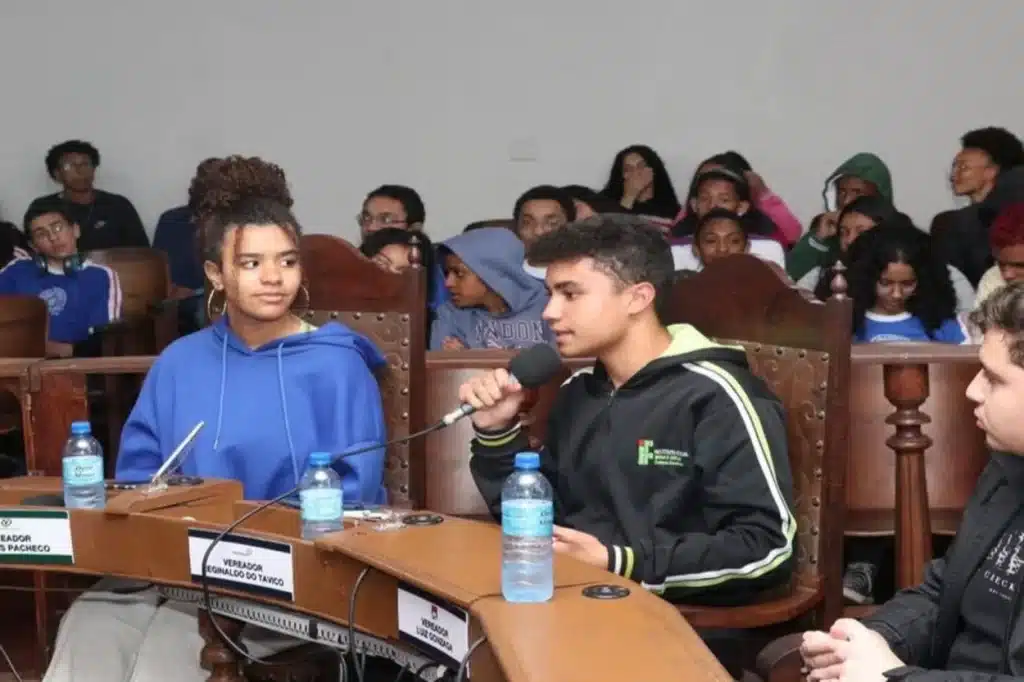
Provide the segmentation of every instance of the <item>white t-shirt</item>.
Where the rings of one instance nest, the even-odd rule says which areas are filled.
[[[748,253],[770,262],[773,262],[785,269],[785,253],[780,243],[772,239],[750,238],[748,242]],[[684,243],[671,246],[675,271],[685,270],[700,271],[703,267],[694,252],[691,243]]]

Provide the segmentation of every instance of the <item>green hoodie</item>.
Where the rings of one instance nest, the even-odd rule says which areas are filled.
[[[853,155],[828,176],[822,193],[826,211],[837,211],[837,182],[844,177],[856,177],[876,185],[881,196],[893,202],[892,182],[889,170],[883,161],[875,154],[864,152]],[[838,237],[832,237],[823,242],[814,237],[814,231],[821,216],[819,213],[812,221],[809,229],[786,256],[786,271],[795,282],[812,269],[832,262],[838,254]]]

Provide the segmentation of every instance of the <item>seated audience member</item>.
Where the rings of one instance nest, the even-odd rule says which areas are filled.
[[[572,200],[576,210],[575,220],[582,220],[598,214],[617,213],[627,212],[620,204],[589,188],[581,185],[568,185],[561,188]]]
[[[511,231],[501,228],[483,228],[459,235],[444,242],[438,247],[438,256],[443,260],[450,300],[437,309],[430,336],[430,350],[448,350],[494,348],[523,348],[551,340],[550,332],[540,317],[548,298],[544,284],[523,271],[524,246]]]
[[[540,185],[529,189],[518,198],[514,205],[513,216],[516,234],[527,248],[542,235],[577,219],[574,201],[571,196],[560,188],[549,185]]]
[[[414,245],[418,253],[418,264],[427,273],[433,273],[437,268],[435,260],[435,247],[424,232],[414,232],[397,228],[385,228],[369,235],[360,246],[360,250],[363,255],[372,260],[381,268],[390,272],[399,273],[406,271],[412,266],[413,260],[412,252]],[[434,289],[438,282],[433,276],[427,276],[427,301],[437,300]],[[429,327],[433,320],[433,311],[428,307],[428,339],[429,337]]]
[[[946,267],[933,251],[930,236],[906,221],[897,220],[890,224],[883,224],[862,234],[849,248],[847,277],[854,310],[854,341],[862,343],[931,341],[960,344],[967,341],[966,330],[957,319],[954,290]]]
[[[200,420],[206,423],[182,469],[184,475],[241,480],[247,500],[268,500],[296,486],[313,451],[339,453],[386,441],[380,393],[371,370],[384,362],[373,343],[336,322],[315,328],[289,312],[301,289],[302,272],[298,246],[299,226],[290,209],[292,200],[281,169],[260,159],[233,157],[224,159],[216,173],[194,179],[190,195],[197,198],[197,218],[204,231],[204,269],[213,286],[211,299],[224,312],[213,324],[172,344],[156,359],[123,431],[116,469],[119,481],[148,480],[183,438]],[[209,674],[198,666],[202,643],[195,619],[196,605],[162,601],[153,589],[129,595],[112,593],[110,584],[81,596],[63,618],[46,680],[155,680],[172,678],[184,682],[206,680]],[[384,454],[380,449],[335,462],[347,500],[382,503]],[[294,643],[259,628],[246,628],[241,641],[258,657]]]
[[[726,170],[743,177],[750,188],[752,205],[773,223],[773,230],[769,236],[788,248],[801,238],[802,230],[801,223],[781,198],[769,189],[761,176],[754,171],[745,157],[734,151],[728,151],[708,158],[697,167],[694,179],[711,170]],[[685,204],[674,223],[680,223],[689,211]],[[696,193],[696,189],[691,182],[689,201]]]
[[[920,585],[901,591],[863,620],[839,619],[828,630],[804,633],[801,651],[811,682],[885,680],[915,682],[1010,682],[1019,678],[1024,662],[1018,607],[1024,527],[1024,425],[1019,408],[1024,401],[1024,359],[1020,353],[1024,330],[1024,283],[1015,283],[997,291],[983,302],[971,319],[985,333],[980,355],[981,369],[966,391],[992,457],[979,478],[955,539],[945,556],[929,562]]]
[[[51,178],[62,185],[62,191],[35,199],[29,207],[30,212],[38,201],[51,206],[54,200],[62,201],[66,215],[80,228],[79,248],[82,252],[117,247],[148,247],[150,242],[140,217],[134,206],[126,197],[96,189],[94,185],[96,169],[100,166],[100,152],[90,143],[78,140],[69,140],[51,148],[45,158],[46,169]]]
[[[677,243],[672,247],[677,269],[694,269],[696,265],[690,244],[699,221],[713,209],[722,209],[740,216],[750,240],[750,252],[765,260],[785,264],[785,254],[780,243],[768,237],[775,228],[767,217],[751,206],[750,187],[742,176],[723,168],[707,171],[695,178],[692,184],[688,201],[690,211],[682,221],[676,225],[673,231]]]
[[[425,206],[419,194],[412,188],[400,185],[382,185],[369,193],[364,200],[361,210],[357,217],[362,240],[366,240],[371,234],[379,230],[392,228],[420,232],[424,232],[425,216]],[[429,309],[434,310],[448,298],[444,286],[444,275],[440,268],[433,268],[431,277],[434,281],[431,290],[434,294],[428,301]]]
[[[970,205],[957,210],[941,213],[933,220],[931,232],[939,255],[962,271],[974,285],[978,285],[982,275],[992,263],[988,234],[992,222],[1007,204],[1024,201],[1024,145],[1013,133],[1001,128],[988,127],[967,132],[961,139],[961,148],[953,162],[950,179],[954,194],[969,199]]]
[[[423,231],[425,222],[425,206],[419,194],[412,188],[400,185],[382,185],[369,193],[365,198],[357,220],[363,239],[375,231],[388,228],[394,228],[417,231]]]
[[[911,219],[894,208],[889,201],[880,196],[872,195],[858,198],[849,203],[840,212],[838,218],[838,249],[836,253],[836,259],[843,257],[857,238],[862,234],[880,224],[902,221],[912,226]],[[835,259],[821,266],[816,266],[797,282],[797,286],[813,292],[820,300],[825,301],[831,296],[831,277],[835,264]],[[947,266],[956,297],[957,312],[967,312],[973,309],[975,304],[975,290],[962,272],[951,266]]]
[[[689,245],[679,244],[671,247],[675,269],[679,271],[701,271],[710,261],[735,253],[750,253],[779,266],[784,271],[784,255],[779,244],[769,240],[751,240],[747,232],[747,224],[742,217],[726,209],[716,208],[708,212],[698,221],[695,235]]]
[[[668,172],[663,161],[653,149],[644,145],[633,145],[618,152],[611,167],[608,180],[601,194],[617,203],[628,212],[638,215],[661,219],[666,224],[679,213],[680,205]]]
[[[889,169],[879,157],[870,153],[858,153],[839,166],[826,180],[823,195],[826,212],[818,215],[812,221],[807,232],[787,254],[787,271],[794,281],[798,281],[814,267],[834,263],[838,255],[838,212],[860,196],[880,196],[894,205],[892,182]]]
[[[519,197],[515,204],[513,214],[516,234],[527,247],[542,235],[577,219],[575,203],[571,196],[562,189],[548,185],[540,185],[532,188]],[[544,279],[544,271],[524,261],[522,267],[531,276],[541,281]]]
[[[85,259],[78,251],[79,228],[66,212],[64,204],[56,198],[47,202],[35,201],[25,214],[25,232],[29,235],[35,256],[15,258],[0,271],[0,293],[38,296],[47,304],[49,315],[49,339],[46,350],[49,356],[66,357],[73,355],[73,346],[87,341],[94,332],[118,319],[122,311],[122,294],[119,279],[113,270]]]
[[[578,222],[543,237],[530,248],[530,258],[546,265],[551,298],[544,312],[563,358],[597,357],[593,370],[580,370],[561,387],[551,413],[540,466],[555,492],[555,551],[633,580],[674,602],[738,605],[755,601],[763,591],[787,585],[793,571],[796,522],[792,513],[793,490],[782,405],[750,370],[743,349],[718,345],[689,325],[664,326],[663,315],[674,276],[669,244],[657,228],[631,216],[607,215]],[[501,486],[512,470],[515,453],[530,449],[527,436],[516,419],[524,400],[523,388],[502,368],[474,377],[460,388],[459,399],[476,408],[470,465],[476,483],[493,516],[500,517]]]
[[[988,269],[979,282],[976,301],[978,306],[997,289],[1009,283],[1024,279],[1024,203],[1016,203],[1008,206],[1001,212],[992,225],[989,236],[992,254],[997,264]]]
[[[698,270],[702,269],[712,262],[729,255],[745,253],[749,250],[749,240],[743,222],[742,217],[725,209],[716,208],[705,214],[698,223],[692,244],[692,251],[698,262]]]
[[[197,330],[202,323],[200,308],[205,285],[204,277],[199,255],[198,229],[195,223],[193,209],[188,204],[167,210],[159,218],[154,236],[153,247],[164,252],[167,256],[172,285],[171,298],[179,300],[179,328],[183,335]],[[199,164],[196,171],[197,177],[218,168],[219,159],[207,159]]]
[[[0,268],[5,267],[8,263],[17,258],[31,258],[29,242],[24,232],[11,223],[0,220]]]

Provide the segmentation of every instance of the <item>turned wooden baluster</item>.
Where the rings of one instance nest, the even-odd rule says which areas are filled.
[[[920,583],[924,566],[932,557],[932,545],[925,462],[925,452],[932,444],[932,440],[922,432],[922,426],[930,422],[930,418],[919,409],[929,395],[929,372],[927,364],[902,365],[886,364],[883,369],[885,396],[897,410],[885,420],[895,427],[895,434],[885,441],[896,455],[895,523],[896,545],[896,578],[899,589]]]
[[[212,615],[201,609],[198,614],[199,632],[205,644],[200,654],[200,667],[211,672],[208,682],[245,682],[241,670],[241,661],[236,652],[223,642],[210,620],[215,618],[222,631],[238,646],[242,646],[240,639],[243,623],[220,616]]]

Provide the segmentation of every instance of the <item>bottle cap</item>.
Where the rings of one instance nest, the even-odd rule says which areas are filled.
[[[310,465],[315,466],[330,466],[332,459],[332,454],[325,452],[313,452],[310,456]]]
[[[71,424],[70,430],[73,435],[84,435],[91,434],[91,426],[89,421],[76,421]]]
[[[534,452],[521,452],[516,454],[514,462],[515,469],[532,470],[536,470],[540,468],[540,457],[538,453]]]

